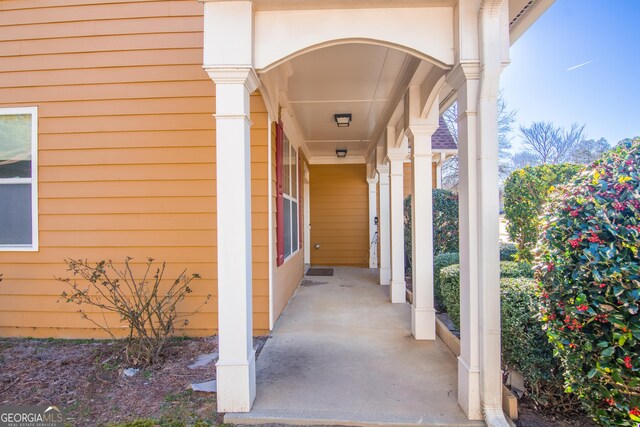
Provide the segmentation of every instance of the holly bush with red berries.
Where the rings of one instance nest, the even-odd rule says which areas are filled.
[[[537,250],[536,277],[539,281],[540,314],[549,339],[554,346],[554,354],[562,360],[566,390],[578,394],[583,404],[594,420],[603,425],[637,426],[640,421],[640,323],[638,315],[640,300],[640,137],[621,143],[581,173],[569,184],[553,191],[542,221],[542,233]]]

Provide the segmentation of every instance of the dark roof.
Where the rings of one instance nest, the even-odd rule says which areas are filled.
[[[457,146],[443,118],[440,116],[439,123],[439,127],[432,136],[432,150],[457,150]]]

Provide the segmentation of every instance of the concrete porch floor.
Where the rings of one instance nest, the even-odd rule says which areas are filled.
[[[458,426],[485,425],[481,422],[469,422],[457,403],[456,359],[440,340],[432,342],[413,340],[410,328],[410,306],[406,304],[391,304],[388,297],[389,287],[377,285],[377,271],[353,268],[335,268],[334,277],[306,277],[279,319],[272,334],[257,359],[257,397],[250,413],[225,414],[225,422],[237,424],[352,425],[412,426],[417,425]]]

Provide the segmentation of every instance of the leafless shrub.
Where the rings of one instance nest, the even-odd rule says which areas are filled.
[[[69,285],[70,290],[62,293],[60,297],[68,303],[74,303],[82,306],[78,311],[84,319],[88,320],[116,340],[115,327],[109,325],[105,314],[109,312],[117,314],[122,322],[128,326],[128,333],[124,345],[127,362],[134,366],[146,366],[151,365],[160,359],[168,339],[174,334],[176,324],[188,325],[188,317],[197,312],[207,303],[212,295],[207,295],[203,303],[190,313],[179,313],[176,307],[192,290],[190,283],[201,276],[196,273],[188,275],[185,268],[166,290],[161,289],[166,263],[162,263],[159,267],[153,267],[154,259],[149,257],[142,275],[135,275],[129,262],[133,259],[127,256],[122,269],[115,268],[111,260],[90,263],[86,260],[65,259],[72,278],[55,278]],[[102,323],[89,316],[84,306],[91,306],[98,309],[102,316]]]

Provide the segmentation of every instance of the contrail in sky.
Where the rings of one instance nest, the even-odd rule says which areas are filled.
[[[595,62],[595,60],[592,60],[585,62],[571,67],[566,70],[567,71],[571,71],[581,67],[589,64]]]

